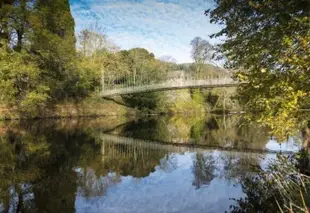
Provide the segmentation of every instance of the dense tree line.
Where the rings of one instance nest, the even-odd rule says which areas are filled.
[[[239,100],[247,111],[249,116],[253,119],[257,120],[269,125],[278,136],[286,136],[298,121],[296,117],[300,108],[309,107],[309,96],[310,41],[310,2],[307,0],[299,0],[277,1],[243,0],[239,1],[235,0],[216,0],[214,9],[207,11],[206,14],[210,16],[211,22],[219,24],[223,26],[222,30],[211,36],[216,37],[224,36],[226,38],[223,43],[219,46],[220,53],[226,58],[226,67],[240,71],[235,75],[239,80],[249,82],[240,87],[238,92]]]
[[[11,1],[1,1],[0,6],[0,79],[1,102],[13,105],[19,107],[22,112],[33,114],[49,100],[53,101],[67,97],[76,95],[74,87],[81,77],[77,71],[75,61],[76,55],[74,29],[74,20],[71,15],[69,2],[60,0],[53,1],[33,0],[13,0]]]
[[[75,23],[70,11],[69,1],[58,0],[54,1],[32,0],[9,0],[0,2],[0,101],[5,104],[16,107],[26,116],[35,116],[41,108],[47,104],[70,99],[78,100],[87,96],[99,89],[102,75],[121,76],[132,72],[135,79],[143,73],[155,78],[161,76],[167,69],[166,64],[155,59],[153,54],[141,48],[120,51],[107,40],[105,36],[95,31],[85,30],[79,33],[77,45],[74,33]]]

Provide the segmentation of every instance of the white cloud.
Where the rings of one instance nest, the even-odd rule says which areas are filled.
[[[208,38],[209,35],[219,30],[218,26],[209,24],[209,20],[204,14],[204,10],[210,8],[208,1],[200,0],[142,0],[138,1],[128,0],[93,0],[85,1],[72,2],[71,8],[76,21],[76,29],[78,31],[88,26],[92,23],[97,23],[105,28],[109,37],[118,45],[124,49],[129,49],[135,47],[143,47],[154,53],[158,58],[162,55],[170,55],[177,59],[178,62],[188,62],[192,61],[190,57],[190,48],[189,44],[192,39],[197,36]]]

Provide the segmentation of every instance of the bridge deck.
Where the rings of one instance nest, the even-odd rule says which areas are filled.
[[[108,89],[101,92],[101,96],[103,97],[107,97],[115,95],[121,95],[128,94],[141,93],[157,91],[173,90],[177,89],[190,88],[204,88],[227,87],[234,87],[240,84],[241,83],[234,81],[231,77],[227,77],[225,78],[206,79],[202,80],[185,80],[179,81],[181,80],[162,82],[164,83],[158,83],[146,85],[132,86],[117,88]]]

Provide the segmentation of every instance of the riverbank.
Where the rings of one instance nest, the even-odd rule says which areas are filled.
[[[12,106],[0,104],[0,120],[40,119],[53,118],[68,118],[89,117],[114,116],[137,115],[142,116],[150,114],[166,114],[170,115],[179,114],[198,114],[202,115],[212,113],[218,114],[227,113],[236,113],[241,109],[230,99],[224,101],[218,93],[220,92],[205,90],[196,90],[184,89],[173,91],[157,92],[145,94],[141,94],[125,96],[117,96],[110,99],[104,99],[95,95],[79,101],[65,101],[54,103],[49,103],[45,106],[40,108],[33,114],[24,114],[28,110]],[[233,94],[234,91],[227,90],[228,93]],[[223,101],[225,102],[225,106],[223,107]]]
[[[111,116],[117,116],[134,115],[136,114],[136,110],[132,108],[117,104],[111,101],[105,100],[97,100],[87,99],[80,102],[76,102],[70,101],[54,104],[50,104],[43,108],[40,108],[36,116],[28,116],[23,115],[17,107],[5,105],[0,105],[0,120],[11,120],[32,119],[43,118],[41,119],[50,118],[67,118],[88,117]]]

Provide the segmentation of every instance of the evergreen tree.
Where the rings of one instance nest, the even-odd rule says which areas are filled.
[[[46,81],[51,89],[53,99],[58,99],[70,96],[73,91],[72,85],[74,85],[78,80],[78,76],[75,65],[75,59],[76,55],[75,44],[76,40],[74,34],[74,27],[75,23],[70,11],[69,0],[38,0],[35,5],[36,9],[36,14],[32,20],[32,24],[34,32],[34,38],[32,46],[32,50],[37,56],[41,69],[45,70],[43,77],[44,81]]]

